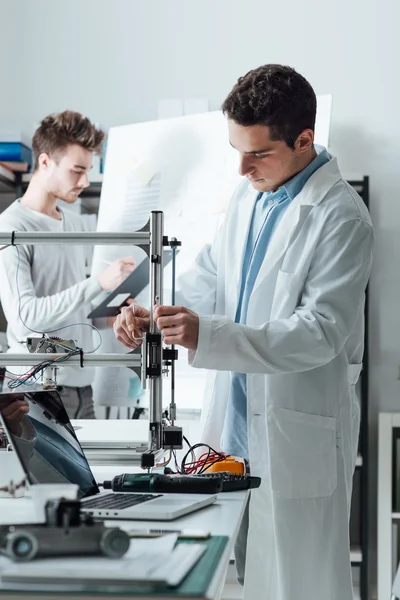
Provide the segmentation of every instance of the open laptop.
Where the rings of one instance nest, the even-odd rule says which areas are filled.
[[[37,391],[29,393],[0,393],[0,420],[12,447],[16,453],[30,485],[71,482],[78,485],[78,495],[82,503],[82,511],[89,513],[95,518],[108,519],[154,520],[169,521],[190,513],[213,503],[216,499],[216,495],[179,494],[105,493],[101,493],[58,393],[54,391]],[[30,409],[26,414],[18,408],[22,405]]]

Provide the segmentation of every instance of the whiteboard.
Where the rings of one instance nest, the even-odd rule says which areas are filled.
[[[98,231],[134,232],[145,225],[152,210],[162,210],[164,214],[165,235],[176,238],[183,243],[177,259],[177,277],[188,268],[204,244],[212,241],[221,222],[231,195],[241,179],[237,171],[237,152],[229,145],[226,119],[220,111],[205,113],[117,127],[110,130],[97,226]],[[97,369],[93,386],[95,405],[132,405],[138,386],[133,373],[127,369],[103,368]],[[177,364],[176,399],[178,406],[200,407],[204,376],[187,365],[186,351],[180,349],[180,358]],[[106,262],[124,256],[134,256],[138,263],[144,257],[142,248],[122,246],[97,246],[94,252],[92,274],[96,275],[106,267]],[[126,348],[117,342],[111,329],[103,332],[102,352],[127,352]],[[164,269],[164,303],[170,303],[172,264]],[[147,287],[136,300],[148,308],[149,295]],[[165,406],[169,401],[167,394],[169,383],[166,379]],[[193,377],[196,381],[196,398],[193,398]],[[146,394],[142,394],[143,405],[147,404]]]
[[[212,241],[223,219],[230,197],[242,178],[237,174],[238,160],[237,152],[229,145],[226,119],[220,110],[112,128],[109,133],[107,153],[97,226],[98,231],[135,232],[146,224],[151,210],[162,210],[164,214],[165,235],[176,238],[183,243],[177,259],[177,277],[187,270],[202,247]],[[130,406],[141,396],[142,405],[147,406],[147,396],[141,391],[140,383],[129,369],[103,368],[97,369],[93,386],[95,405]],[[176,402],[181,407],[200,408],[204,383],[204,373],[188,367],[185,350],[179,349],[180,357],[177,363]],[[122,256],[134,256],[138,263],[144,258],[144,251],[138,247],[116,246],[96,246],[93,258],[92,274],[96,275],[106,267],[106,263]],[[328,146],[331,121],[332,95],[317,96],[317,113],[315,139],[317,144]],[[117,342],[111,329],[102,332],[103,338],[101,352],[126,352],[126,348]],[[171,264],[164,271],[164,304],[170,303],[171,278]],[[136,300],[148,308],[149,294],[147,287]],[[168,380],[165,384],[164,405],[168,404]]]

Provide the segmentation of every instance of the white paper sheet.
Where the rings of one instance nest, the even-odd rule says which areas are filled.
[[[151,577],[151,572],[164,563],[173,550],[177,540],[177,534],[171,534],[158,538],[132,538],[129,550],[122,558],[114,559],[99,556],[93,557],[64,557],[44,559],[39,559],[24,563],[16,563],[5,557],[0,557],[0,577],[13,576],[14,580],[22,581],[26,578],[32,577],[45,579],[49,581],[60,578],[81,579],[98,581],[100,572],[103,579],[115,580],[122,579],[141,580],[144,576]]]

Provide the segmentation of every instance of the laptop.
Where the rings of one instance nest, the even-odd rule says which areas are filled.
[[[18,457],[30,485],[72,482],[78,485],[78,497],[81,501],[82,512],[91,514],[94,518],[111,520],[116,519],[169,521],[215,503],[216,495],[128,493],[119,492],[101,493],[60,397],[56,391],[36,391],[29,393],[0,393],[0,420],[12,447]],[[25,406],[30,412],[24,413],[19,406]]]

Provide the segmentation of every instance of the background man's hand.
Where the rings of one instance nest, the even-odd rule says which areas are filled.
[[[126,279],[135,268],[136,266],[135,260],[131,257],[122,258],[115,261],[97,277],[99,283],[103,291],[112,291]]]
[[[165,344],[170,345],[174,344],[182,346],[190,350],[197,351],[199,331],[199,316],[195,313],[184,307],[176,306],[156,306],[154,313],[154,317],[158,327],[162,334]]]
[[[114,325],[116,321],[117,317],[115,316],[113,317],[107,317],[106,320],[107,327],[112,328]]]
[[[11,434],[20,437],[22,433],[21,419],[29,412],[29,405],[22,395],[14,394],[0,396],[0,410],[5,423]]]
[[[149,331],[149,322],[150,312],[146,309],[136,304],[132,303],[127,307],[123,307],[114,324],[114,333],[118,341],[131,349],[137,348],[141,344],[141,340],[144,334]]]

